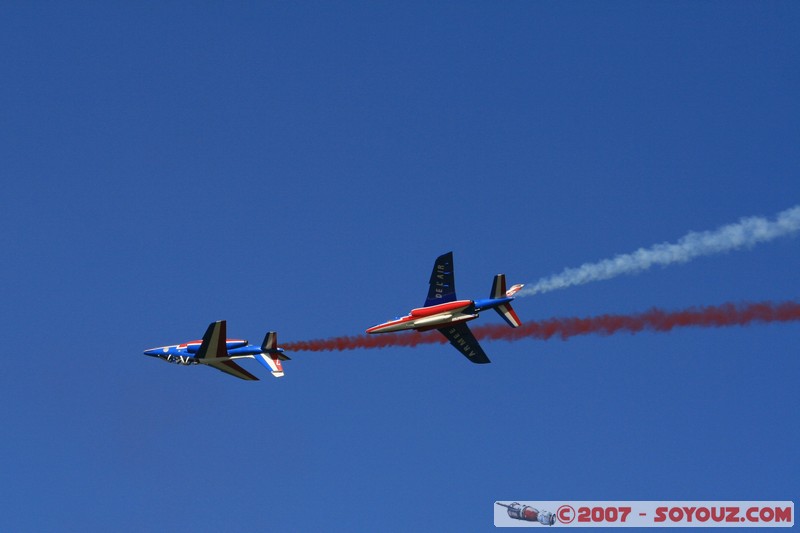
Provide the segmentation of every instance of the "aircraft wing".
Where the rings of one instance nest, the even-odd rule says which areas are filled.
[[[222,320],[210,324],[207,329],[204,335],[196,356],[199,359],[207,359],[224,358],[228,357],[226,342],[226,321]]]
[[[465,323],[452,324],[438,330],[449,340],[451,344],[470,360],[471,362],[479,364],[491,363],[489,359],[468,327]]]
[[[425,302],[425,307],[455,301],[456,297],[454,278],[453,259],[453,255],[451,251],[438,257],[433,268],[429,283],[429,290],[427,298]]]
[[[228,374],[245,380],[260,380],[258,378],[231,360],[227,360],[223,361],[217,361],[208,363],[208,366],[210,366]]]
[[[221,371],[244,380],[258,380],[258,378],[228,358],[226,342],[226,321],[222,320],[210,324],[204,336],[196,357],[208,365]]]

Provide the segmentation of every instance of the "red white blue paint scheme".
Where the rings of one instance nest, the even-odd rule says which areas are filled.
[[[245,358],[254,358],[271,372],[274,377],[284,377],[282,362],[289,359],[277,345],[277,332],[271,332],[267,333],[261,346],[250,345],[247,340],[237,339],[228,339],[226,335],[226,321],[222,320],[210,324],[202,340],[197,340],[177,345],[172,345],[155,348],[144,351],[145,355],[157,357],[171,363],[183,365],[207,365],[233,376],[246,380],[258,380],[258,378],[237,364],[234,360]]]
[[[429,281],[430,287],[424,307],[411,310],[410,314],[382,324],[377,325],[366,330],[370,334],[385,333],[411,329],[421,331],[436,329],[444,335],[454,347],[474,363],[490,363],[489,359],[468,327],[466,322],[477,318],[480,312],[487,309],[494,309],[514,329],[522,323],[510,305],[514,294],[522,288],[522,284],[515,285],[506,291],[505,274],[499,274],[495,276],[489,298],[480,300],[458,300],[456,296],[453,265],[453,253],[449,252],[437,258]]]

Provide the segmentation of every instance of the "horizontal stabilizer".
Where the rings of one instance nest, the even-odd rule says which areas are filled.
[[[277,355],[274,355],[263,353],[254,356],[256,360],[269,370],[270,370],[273,376],[278,377],[283,377],[284,373],[281,362]]]
[[[513,309],[509,304],[502,304],[495,308],[498,313],[511,327],[515,328],[520,326],[521,322],[519,318]]]

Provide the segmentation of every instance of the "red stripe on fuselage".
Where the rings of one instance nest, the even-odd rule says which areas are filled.
[[[471,300],[463,300],[414,309],[412,309],[409,316],[415,318],[425,317],[441,313],[464,309],[473,303]]]
[[[457,314],[475,303],[470,300],[461,300],[412,310],[410,314],[398,319],[381,324],[368,329],[366,333],[375,333],[384,332],[389,328],[412,322],[421,321],[427,323],[432,321],[428,318],[438,315],[443,315],[445,319],[453,314]],[[436,327],[442,327],[440,322],[433,320],[437,325],[428,325],[424,324],[419,326],[405,329],[419,329],[422,331]],[[470,320],[478,315],[466,315],[464,318],[454,318],[453,321]]]
[[[247,344],[248,340],[238,339],[226,339],[226,346],[227,348],[243,346]],[[202,344],[202,340],[195,340],[179,345],[178,348],[185,349],[189,346],[199,346]]]

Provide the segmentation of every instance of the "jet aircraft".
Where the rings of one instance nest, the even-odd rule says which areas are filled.
[[[510,305],[514,294],[522,288],[523,284],[517,284],[506,290],[505,274],[495,275],[489,299],[476,300],[457,300],[454,281],[453,254],[449,252],[438,257],[434,265],[430,279],[428,296],[423,307],[411,310],[410,314],[375,326],[365,330],[369,334],[385,333],[411,329],[421,331],[436,329],[448,339],[450,343],[471,361],[478,364],[489,363],[489,359],[468,327],[466,322],[477,318],[480,312],[487,309],[495,309],[510,326],[515,328],[521,325],[520,320]]]
[[[258,378],[237,364],[234,359],[253,358],[271,371],[272,375],[279,378],[284,376],[282,361],[290,360],[277,345],[277,332],[271,332],[267,333],[261,346],[250,345],[247,340],[237,339],[226,339],[226,320],[210,323],[205,333],[202,340],[191,341],[183,344],[166,346],[145,350],[144,354],[150,356],[157,357],[171,363],[183,365],[194,365],[201,364],[210,366],[233,376],[246,380],[258,380]]]

